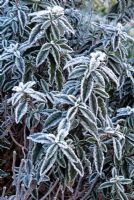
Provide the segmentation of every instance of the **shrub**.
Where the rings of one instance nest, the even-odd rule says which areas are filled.
[[[51,199],[60,200],[92,199],[121,200],[133,199],[134,191],[134,124],[133,91],[134,80],[133,76],[134,68],[133,51],[134,43],[132,26],[134,14],[134,5],[132,0],[125,0],[111,1],[110,7],[107,1],[103,2],[99,1],[47,0],[0,0],[0,108],[0,149],[1,153],[0,172],[0,187],[2,194],[1,199],[16,200],[24,200],[33,199],[38,200]]]

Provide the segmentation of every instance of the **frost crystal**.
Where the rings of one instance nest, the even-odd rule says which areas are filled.
[[[105,53],[100,51],[97,51],[90,54],[91,57],[90,64],[91,69],[94,68],[95,68],[99,67],[100,63],[105,61],[106,57],[106,54]]]
[[[123,27],[121,23],[118,23],[117,26],[117,30],[119,34],[123,32],[122,31]]]
[[[53,6],[55,7],[47,7],[47,10],[43,10],[41,11],[35,12],[29,15],[30,16],[35,16],[39,17],[45,15],[51,14],[56,15],[64,15],[64,9],[62,7],[58,6]]]
[[[54,6],[52,9],[52,13],[58,15],[63,15],[64,13],[64,9],[62,7],[58,6]]]

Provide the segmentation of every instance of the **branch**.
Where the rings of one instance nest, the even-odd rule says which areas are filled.
[[[100,175],[96,175],[96,177],[95,177],[89,190],[84,196],[85,197],[81,198],[81,200],[85,200],[88,199],[91,194],[91,193],[95,186],[98,180],[99,176]]]

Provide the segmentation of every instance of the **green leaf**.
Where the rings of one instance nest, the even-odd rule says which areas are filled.
[[[89,133],[95,137],[97,140],[98,134],[98,130],[96,124],[93,120],[88,117],[83,115],[79,115],[80,119],[80,122],[87,131],[89,131]]]
[[[40,132],[39,133],[35,133],[27,137],[27,139],[29,139],[36,143],[45,144],[49,144],[49,145],[55,142],[55,137],[53,137],[53,138],[49,136],[51,135],[46,133]]]
[[[96,83],[102,87],[105,87],[105,81],[102,75],[103,74],[98,73],[100,72],[96,70],[95,72],[92,72],[93,79],[94,79]]]
[[[44,161],[42,163],[40,170],[40,176],[42,176],[46,174],[53,166],[56,161],[57,157],[57,156],[56,152],[52,157],[48,159],[44,159]]]
[[[103,98],[109,98],[109,96],[107,92],[102,88],[94,88],[94,93]]]
[[[58,150],[58,145],[56,144],[52,144],[47,150],[45,159],[50,159]]]
[[[15,64],[17,68],[19,71],[20,72],[22,73],[20,74],[24,74],[25,70],[25,63],[23,58],[21,57],[17,58],[19,57],[15,57]]]
[[[9,176],[10,174],[0,169],[0,178],[3,178]]]
[[[117,188],[117,190],[122,191],[120,192],[124,192],[124,188],[119,182],[115,184]]]
[[[49,54],[49,49],[45,50],[43,50],[44,46],[43,46],[39,52],[36,59],[36,66],[38,66],[42,64],[44,61],[45,63],[45,61],[47,58]]]
[[[58,28],[56,23],[52,22],[51,27],[51,32],[53,36],[54,41],[55,40],[60,38],[60,33],[59,28]]]
[[[98,105],[102,115],[104,118],[105,119],[106,119],[107,113],[107,107],[105,102],[100,96],[98,99]]]
[[[131,141],[134,142],[134,134],[130,133],[126,135],[126,138]]]
[[[62,112],[58,111],[56,112],[55,112],[49,116],[48,117],[45,122],[44,127],[45,129],[49,129],[57,125],[58,125],[62,118]]]
[[[57,71],[56,69],[56,74],[55,78],[56,80],[55,79],[57,86],[58,90],[60,91],[62,88],[64,79],[62,71],[58,69]]]
[[[117,192],[120,199],[121,200],[129,200],[127,196],[124,192],[120,191]]]
[[[86,66],[78,66],[74,68],[71,72],[69,76],[69,79],[73,79],[78,78],[84,75],[84,74],[86,70]]]
[[[42,24],[41,29],[41,30],[45,31],[49,28],[51,24],[50,20],[44,20],[46,21]]]
[[[96,123],[96,119],[95,115],[91,112],[89,107],[87,106],[83,107],[85,106],[79,106],[79,110],[83,116],[87,118],[93,122]]]
[[[94,114],[96,116],[98,112],[98,101],[95,95],[93,94],[95,93],[92,93],[89,99],[89,106],[91,110]]]
[[[54,59],[57,66],[60,66],[60,53],[57,47],[55,46],[57,45],[53,45],[51,51],[51,53]]]
[[[68,162],[67,170],[68,176],[68,180],[69,178],[68,183],[74,181],[77,175],[77,172],[72,165]]]
[[[120,183],[123,185],[127,185],[132,183],[132,180],[131,179],[123,178],[125,179],[120,179]]]
[[[120,141],[113,137],[113,142],[114,152],[117,159],[120,160],[122,159],[122,146],[120,142]]]
[[[112,46],[114,51],[117,51],[119,47],[120,43],[120,36],[115,34],[115,35],[112,36],[111,40]]]
[[[79,160],[75,153],[71,148],[72,147],[67,146],[69,147],[65,149],[61,148],[61,150],[63,153],[67,158],[70,162],[71,163],[78,163],[79,161]]]
[[[27,17],[26,13],[22,10],[18,10],[18,16],[20,24],[22,29],[24,29],[25,26],[27,22]]]
[[[78,107],[76,106],[74,106],[70,108],[67,113],[67,120],[71,122],[74,120],[76,115],[78,111]]]
[[[58,130],[56,131],[58,131],[58,135],[61,135],[59,136],[65,138],[69,133],[70,127],[71,125],[69,121],[65,118],[63,118],[59,124],[58,126]]]
[[[99,188],[100,189],[108,188],[113,186],[113,183],[109,182],[105,182],[101,184]]]
[[[84,176],[84,170],[81,162],[80,161],[77,163],[71,163],[71,164],[76,171],[77,171],[80,176]]]
[[[28,104],[27,101],[22,101],[21,103],[20,101],[15,109],[15,119],[16,123],[19,123],[22,118],[27,112],[28,108]]]
[[[74,32],[73,28],[65,17],[63,18],[60,20],[59,19],[60,23],[61,27],[62,26],[64,30],[70,32],[74,34]]]
[[[117,86],[119,86],[119,81],[117,77],[110,68],[109,68],[105,66],[102,67],[104,68],[102,68],[104,72],[108,75],[111,80],[116,83]]]
[[[40,83],[41,81],[41,84],[43,91],[47,93],[49,90],[49,84],[43,79],[41,79]]]
[[[93,80],[93,79],[90,75],[89,77],[85,77],[82,79],[81,86],[81,98],[83,102],[86,102],[90,96],[92,92],[94,83]]]
[[[102,171],[104,163],[104,154],[101,148],[97,145],[95,145],[94,148],[93,154],[95,167],[97,172],[101,175],[102,173]]]
[[[32,30],[29,37],[29,43],[32,43],[36,41],[37,37],[40,32],[41,24],[37,24]]]

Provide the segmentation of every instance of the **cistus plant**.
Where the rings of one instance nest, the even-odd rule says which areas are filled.
[[[134,0],[113,0],[110,5],[108,0],[104,1],[54,0],[0,0],[0,196],[0,200],[123,200],[134,200],[134,194],[134,78],[134,27]]]

